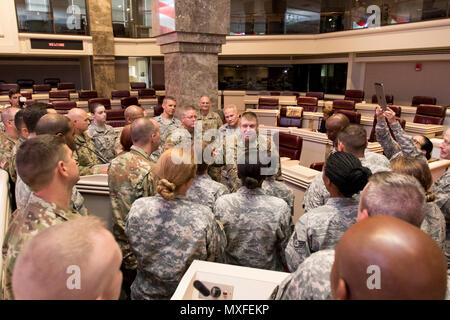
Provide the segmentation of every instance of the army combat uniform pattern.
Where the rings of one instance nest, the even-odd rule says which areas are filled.
[[[275,299],[278,300],[331,300],[330,273],[334,262],[335,252],[333,249],[326,249],[314,253],[305,260],[297,269],[297,270],[284,280],[277,289]]]
[[[277,181],[275,177],[272,176],[265,179],[262,184],[262,190],[268,195],[274,196],[282,199],[287,203],[291,210],[291,214],[293,214],[295,196],[292,190],[288,187],[287,187],[285,183],[281,181]]]
[[[157,159],[159,159],[160,155],[164,152],[164,148],[165,142],[167,138],[173,130],[174,130],[182,125],[180,120],[173,117],[172,119],[167,119],[163,118],[162,114],[158,116],[153,118],[159,125],[160,129],[160,144],[159,148],[152,153],[152,157],[153,156]]]
[[[101,163],[98,158],[94,151],[95,149],[94,145],[91,139],[85,131],[83,134],[75,134],[77,147],[73,153],[73,157],[78,165],[79,171],[80,176],[96,174],[100,173],[101,169],[94,168],[93,166]]]
[[[205,116],[201,114],[201,111],[199,114],[198,120],[202,120],[202,127],[203,131],[205,131],[211,129],[218,129],[223,125],[222,120],[219,115],[215,112],[210,112]]]
[[[16,146],[17,139],[10,137],[8,134],[4,133],[0,135],[0,167],[6,171],[7,171],[12,182],[15,183],[16,179],[16,172],[15,159],[13,156],[13,151],[15,144]]]
[[[222,196],[216,201],[215,210],[216,217],[222,222],[224,226],[228,244],[226,250],[227,263],[243,266],[279,271],[284,271],[285,264],[284,253],[285,248],[293,229],[290,209],[285,201],[272,196],[266,195],[261,188],[249,189],[243,186],[235,193]]]
[[[428,234],[437,244],[445,254],[446,227],[445,218],[438,206],[433,202],[428,202],[424,204],[424,210],[425,216],[423,221],[421,225],[421,230]]]
[[[205,206],[194,203],[181,196],[176,196],[172,201],[167,201],[159,195],[139,199],[134,202],[128,215],[126,231],[131,247],[138,261],[137,276],[131,287],[131,296],[132,300],[153,299],[169,299],[175,291],[182,277],[194,259],[210,261],[224,262],[224,250],[226,246],[226,238],[220,223],[216,221],[211,210]]]
[[[290,271],[294,272],[304,260],[314,252],[325,249],[333,249],[345,231],[356,222],[358,210],[358,202],[353,198],[329,198],[325,205],[314,209],[301,216],[297,222],[293,233],[286,248],[286,259],[288,267]]]
[[[110,196],[113,214],[113,233],[122,251],[123,257],[123,263],[125,267],[130,270],[136,269],[137,262],[131,251],[125,232],[126,219],[130,209],[134,201],[139,198],[153,196],[156,191],[156,180],[153,173],[154,165],[150,160],[150,156],[144,151],[138,147],[132,146],[129,152],[121,154],[111,162],[108,173],[108,183],[110,191]]]
[[[20,251],[28,240],[41,231],[49,227],[63,222],[81,217],[80,214],[58,207],[55,203],[50,203],[32,194],[31,195],[27,207],[22,210],[18,210],[13,214],[13,218],[10,222],[4,241],[2,249],[3,259],[4,262],[2,275],[3,293],[3,299],[13,299],[11,281],[13,268],[17,257]]]
[[[92,121],[88,128],[89,135],[91,136],[95,149],[103,158],[109,162],[116,156],[115,144],[117,136],[115,132],[113,127],[109,125],[106,125],[103,127],[98,126]]]
[[[323,179],[322,174],[318,174],[313,180],[308,187],[305,193],[303,203],[304,211],[307,212],[313,209],[325,204],[330,195],[325,186]],[[361,162],[362,166],[369,168],[373,174],[377,172],[386,171],[390,171],[390,164],[388,159],[383,155],[371,152],[366,149],[364,158],[358,158]],[[360,193],[353,195],[353,197],[359,201]]]
[[[213,180],[208,174],[202,174],[196,176],[192,184],[188,190],[187,189],[186,198],[190,201],[204,205],[208,207],[212,210],[214,210],[215,203],[218,198],[223,195],[229,193],[228,189],[222,184]]]
[[[435,202],[437,206],[441,209],[441,211],[445,218],[447,224],[446,233],[446,253],[445,253],[447,260],[449,270],[450,268],[450,195],[450,171],[448,170],[432,185],[431,191],[435,194],[436,198]]]

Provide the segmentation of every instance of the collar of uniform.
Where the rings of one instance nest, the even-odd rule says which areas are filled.
[[[336,197],[334,198],[330,198],[326,201],[325,205],[330,205],[334,207],[343,206],[358,205],[358,204],[357,200],[352,197],[348,198],[342,198]]]
[[[106,132],[107,130],[106,124],[102,127],[101,127],[97,125],[93,122],[91,122],[90,126],[89,124],[88,130],[91,129],[101,133]]]
[[[260,187],[253,189],[248,189],[248,188],[244,186],[240,188],[239,188],[237,192],[241,194],[258,195],[265,195],[265,193]]]
[[[160,121],[163,122],[163,123],[168,125],[169,124],[174,124],[175,122],[175,117],[173,117],[169,119],[164,118],[162,115],[162,113],[159,117]]]
[[[70,219],[69,215],[73,215],[73,211],[66,209],[64,209],[55,204],[56,203],[49,202],[37,196],[32,192],[29,199],[27,206],[28,207],[31,205],[37,206],[43,208],[52,208],[54,214],[64,219],[64,220],[68,220]]]
[[[86,132],[81,133],[83,134],[75,134],[75,136],[77,140],[78,141],[84,143],[87,141],[87,137]]]
[[[14,138],[9,135],[6,133],[4,135],[6,139],[15,144],[18,140],[18,138]]]
[[[142,149],[134,145],[132,145],[130,149],[130,152],[132,152],[141,156],[145,158],[146,160],[151,161],[150,156]]]

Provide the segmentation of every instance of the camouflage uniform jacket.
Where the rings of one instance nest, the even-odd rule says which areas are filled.
[[[16,180],[16,172],[15,159],[13,156],[13,149],[17,142],[17,139],[13,138],[7,134],[5,133],[0,135],[0,167],[9,173],[9,177],[14,184]]]
[[[424,204],[424,210],[425,216],[423,221],[421,225],[421,230],[428,234],[434,240],[445,254],[446,227],[445,218],[438,206],[433,202],[428,202]]]
[[[15,192],[17,209],[22,209],[26,207],[30,199],[32,192],[30,188],[24,183],[20,176],[17,176],[17,182],[15,188]],[[88,216],[88,211],[84,204],[84,199],[75,186],[72,188],[71,203],[71,207],[72,211],[76,212],[84,216]]]
[[[325,205],[314,209],[301,216],[297,222],[293,233],[286,248],[286,259],[289,270],[295,271],[304,260],[314,252],[321,250],[334,248],[340,238],[347,229],[356,222],[358,210],[358,202],[353,198],[329,198]]]
[[[219,126],[219,131],[223,137],[231,135],[236,135],[240,133],[240,129],[238,124],[235,128],[231,127],[227,122],[226,124],[223,124],[220,128]]]
[[[211,129],[218,129],[223,125],[222,120],[219,115],[215,112],[210,111],[206,116],[202,115],[200,111],[198,119],[202,121],[202,127],[204,131]]]
[[[236,193],[225,195],[221,197],[216,201],[215,210],[216,217],[220,219],[224,226],[228,244],[226,250],[227,263],[243,266],[279,271],[284,271],[285,262],[284,255],[284,251],[288,240],[292,232],[293,226],[290,210],[286,202],[278,198],[271,196],[265,194],[261,188],[251,189],[242,186]]]
[[[95,174],[102,172],[100,169],[94,169],[93,166],[101,163],[98,158],[94,151],[95,149],[94,145],[91,139],[85,131],[83,134],[75,134],[76,139],[77,149],[73,153],[73,157],[77,163],[79,168],[79,173],[81,176]]]
[[[189,189],[187,190],[186,197],[190,201],[204,205],[208,207],[212,210],[214,210],[214,206],[217,199],[221,196],[229,193],[228,189],[222,184],[213,180],[207,173],[201,175],[197,175]]]
[[[59,207],[55,203],[50,203],[32,194],[26,208],[22,210],[16,210],[10,223],[3,242],[2,253],[4,262],[2,275],[3,295],[3,299],[13,299],[11,284],[12,271],[17,257],[20,251],[28,240],[41,231],[53,225],[73,219],[81,217],[81,215]]]
[[[447,170],[432,186],[431,190],[436,196],[435,203],[440,209],[445,218],[447,224],[446,233],[446,253],[445,253],[447,260],[449,270],[450,268],[450,196],[449,198],[450,192],[450,170]]]
[[[396,139],[396,142],[391,135],[385,119],[381,121],[377,121],[376,130],[376,136],[377,140],[383,148],[385,154],[389,160],[391,160],[401,155],[413,157],[421,157],[425,158],[422,152],[418,150],[413,141],[413,138],[405,133],[401,126],[399,121],[389,125]]]
[[[163,151],[165,151],[170,148],[176,146],[184,147],[187,146],[191,146],[193,142],[193,136],[188,130],[183,127],[179,127],[174,130],[173,129],[169,135],[168,135],[164,144]]]
[[[124,153],[113,160],[109,168],[108,175],[108,181],[110,192],[110,196],[113,214],[113,232],[118,243],[121,248],[123,256],[123,264],[128,269],[136,269],[137,264],[136,259],[132,254],[125,232],[126,219],[129,211],[133,203],[136,199],[155,195],[156,187],[156,180],[153,172],[154,166],[146,152],[136,146],[132,146],[130,152]]]
[[[332,249],[326,249],[314,253],[310,256],[301,264],[299,266],[295,272],[293,273],[280,284],[277,290],[275,298],[277,300],[331,300],[330,274],[334,261],[335,251]]]
[[[93,122],[89,125],[88,130],[89,134],[92,138],[93,143],[96,151],[104,158],[108,161],[111,161],[116,155],[115,145],[116,139],[116,134],[113,127],[109,125],[105,125],[104,127],[100,127]]]
[[[179,127],[182,125],[180,120],[173,117],[172,119],[164,119],[162,114],[158,116],[153,118],[159,125],[160,129],[160,144],[159,148],[152,153],[153,156],[157,159],[158,159],[164,150],[165,141],[172,131]]]
[[[262,190],[268,195],[274,196],[283,199],[289,206],[291,210],[291,213],[293,213],[295,196],[293,192],[284,182],[279,181],[278,182],[274,176],[272,176],[265,179],[262,185]]]
[[[131,287],[131,296],[132,300],[153,299],[169,299],[174,293],[179,282],[194,259],[201,260],[224,262],[224,250],[226,246],[226,236],[220,223],[216,221],[211,210],[205,206],[193,203],[181,196],[177,196],[169,202],[157,195],[152,197],[141,198],[134,202],[128,215],[126,230],[130,245],[138,261],[137,276]]]
[[[322,174],[317,174],[308,187],[305,193],[303,202],[304,212],[307,212],[313,209],[325,204],[330,195],[325,186],[323,179]],[[390,164],[388,159],[383,155],[371,152],[366,149],[364,158],[358,158],[361,162],[362,166],[369,168],[373,174],[377,172],[386,171],[390,171]],[[355,199],[359,200],[360,193],[353,195]]]

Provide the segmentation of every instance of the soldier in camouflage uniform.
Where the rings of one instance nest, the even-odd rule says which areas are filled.
[[[88,133],[92,138],[95,149],[101,156],[109,162],[116,156],[115,143],[117,137],[113,127],[106,124],[106,116],[105,107],[100,104],[93,104],[90,111],[93,116],[93,121],[88,127]]]
[[[337,150],[350,153],[359,158],[363,166],[369,168],[373,173],[390,170],[390,161],[384,156],[367,150],[367,134],[365,130],[361,125],[351,124],[339,132],[337,139]],[[316,175],[316,176],[308,187],[305,193],[303,203],[304,211],[307,212],[325,204],[330,195],[326,189],[321,175]],[[357,201],[359,200],[359,192],[354,196]]]
[[[1,114],[2,121],[5,126],[5,130],[4,134],[0,135],[0,167],[9,173],[10,178],[12,183],[15,183],[16,179],[16,173],[14,161],[12,153],[15,145],[19,136],[18,132],[14,124],[14,115],[21,109],[13,107],[8,107],[10,108],[5,109]]]
[[[225,106],[223,110],[226,123],[219,128],[219,132],[222,143],[225,143],[227,138],[236,135],[240,134],[239,117],[239,113],[236,106],[233,104]],[[227,167],[224,165],[222,165],[221,170],[221,181],[224,185],[229,186],[229,180],[227,174]],[[221,147],[223,146],[218,146]]]
[[[136,275],[137,261],[130,248],[125,232],[125,226],[129,210],[136,199],[155,195],[156,191],[156,179],[154,175],[154,165],[150,158],[151,153],[159,147],[159,126],[153,119],[145,118],[141,118],[134,121],[131,125],[131,136],[134,143],[129,152],[123,153],[114,159],[111,163],[108,173],[108,181],[110,192],[110,196],[113,213],[113,233],[121,249],[123,257],[122,270],[124,274],[123,288],[129,297],[130,291],[130,287]]]
[[[160,147],[155,151],[152,154],[157,160],[161,154],[164,150],[165,141],[172,131],[181,126],[181,121],[175,117],[176,105],[176,101],[174,97],[166,96],[163,101],[162,106],[164,110],[162,114],[153,118],[158,124],[160,128],[160,138],[161,136]]]
[[[218,113],[211,111],[210,112],[211,102],[208,96],[202,96],[198,103],[199,111],[200,109],[198,120],[202,122],[202,126],[203,134],[210,130],[217,130],[223,125],[222,120]],[[221,180],[221,165],[211,164],[208,169],[208,173],[213,180],[220,182]]]
[[[94,168],[95,165],[101,164],[98,155],[96,154],[94,145],[91,138],[86,131],[89,125],[89,118],[87,114],[83,109],[77,108],[72,108],[67,115],[74,125],[76,141],[77,148],[74,153],[74,159],[76,160],[79,167],[80,173],[81,176],[102,173],[107,171],[98,168]]]
[[[332,249],[326,249],[314,253],[307,258],[305,260],[297,269],[294,273],[293,273],[280,284],[272,295],[275,300],[331,300],[330,276],[331,270],[334,260],[335,251]]]
[[[192,184],[188,190],[187,189],[186,198],[190,201],[204,205],[208,207],[212,210],[214,210],[214,206],[217,199],[221,196],[229,193],[228,189],[222,184],[218,182],[213,180],[208,173],[208,164],[202,156],[202,163],[198,164],[197,169],[197,173]],[[202,150],[202,154],[203,156],[208,145],[208,144],[204,142]]]
[[[136,119],[144,117],[144,109],[143,109],[139,106],[135,105],[131,105],[126,108],[124,112],[124,116],[126,124],[127,125],[131,124]],[[123,151],[123,147],[121,141],[121,137],[123,129],[123,128],[118,132],[115,144],[115,149],[117,153],[119,153]]]
[[[139,199],[134,202],[128,215],[126,227],[126,232],[129,242],[138,262],[137,275],[131,289],[131,299],[169,299],[174,293],[179,282],[194,259],[201,260],[224,262],[224,249],[226,245],[226,238],[220,223],[216,221],[212,212],[208,207],[189,201],[184,196],[195,175],[196,167],[193,163],[193,158],[181,149],[171,149],[163,153],[159,159],[155,171],[159,178],[158,195]]]
[[[72,151],[64,144],[64,140],[60,136],[43,135],[24,142],[19,149],[16,158],[18,174],[29,184],[35,193],[32,193],[25,209],[16,210],[10,223],[4,239],[2,251],[4,263],[2,273],[3,299],[13,299],[11,288],[11,278],[15,260],[23,245],[34,235],[52,225],[80,217],[81,215],[70,210],[70,197],[72,189],[79,178],[78,169],[76,163],[72,157]],[[63,166],[66,174],[62,175],[56,167]]]
[[[282,199],[288,204],[291,210],[291,214],[295,213],[294,212],[294,203],[295,197],[294,193],[284,182],[276,180],[276,176],[270,176],[265,179],[262,185],[262,189],[267,195],[271,195]]]
[[[245,158],[239,160],[237,167],[239,177],[243,185],[236,193],[225,195],[219,198],[216,202],[214,211],[217,218],[221,220],[224,226],[228,244],[226,250],[227,263],[243,266],[279,271],[284,271],[286,264],[284,257],[284,250],[291,234],[293,226],[291,216],[291,212],[286,202],[278,198],[265,194],[261,187],[264,177],[262,169],[265,167],[258,160],[253,165],[249,160],[250,151],[245,151]]]
[[[330,192],[330,196],[325,205],[316,208],[306,213],[297,221],[294,232],[286,248],[286,260],[290,271],[295,271],[304,260],[314,252],[325,249],[333,248],[339,240],[342,235],[356,220],[358,212],[358,202],[352,196],[362,190],[366,184],[371,173],[370,170],[362,166],[360,160],[351,154],[343,152],[335,152],[329,156],[324,170],[323,177],[326,188]]]
[[[194,129],[197,124],[198,115],[196,109],[192,106],[188,106],[183,109],[181,116],[181,126],[171,131],[169,135],[168,135],[164,144],[164,151],[175,146],[186,147],[184,148],[190,149],[193,143],[194,133]]]

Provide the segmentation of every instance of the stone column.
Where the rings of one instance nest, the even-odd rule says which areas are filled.
[[[201,96],[206,95],[210,97],[212,102],[211,110],[217,110],[218,72],[218,56],[225,41],[225,37],[229,34],[230,24],[230,0],[186,0],[182,1],[172,0],[154,0],[152,22],[153,34],[157,40],[157,44],[161,46],[161,51],[164,55],[165,84],[166,96],[174,96],[177,100],[177,106],[181,107],[192,104],[196,107]],[[178,113],[181,108],[176,108]]]
[[[98,96],[101,97],[110,98],[111,92],[115,87],[115,68],[114,45],[114,38],[112,26],[111,4],[111,0],[87,0],[90,29],[90,33],[92,37],[93,53],[93,81],[94,89],[98,92]]]

